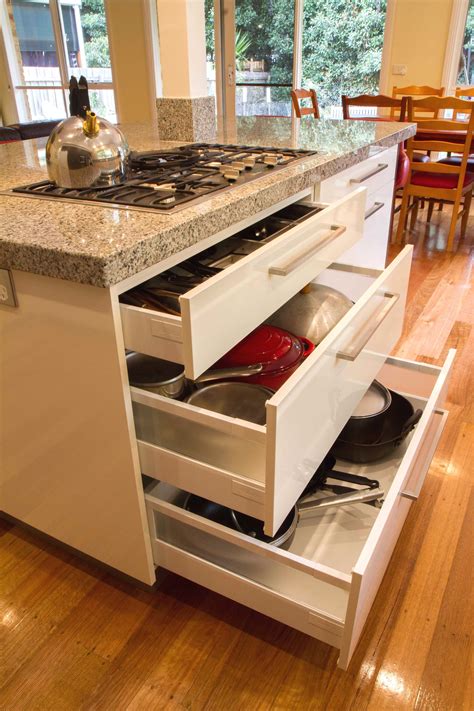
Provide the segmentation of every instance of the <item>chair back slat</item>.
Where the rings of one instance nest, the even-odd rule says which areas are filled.
[[[418,135],[417,137],[413,137],[412,141],[413,149],[416,151],[421,151],[445,153],[456,153],[463,152],[465,142],[462,138],[459,142],[450,141],[448,135],[446,140],[432,139],[433,140],[425,139]]]
[[[313,89],[308,90],[302,89],[291,90],[291,97],[294,110],[297,117],[300,118],[305,115],[312,115],[319,120],[320,116],[319,108],[316,91]],[[299,101],[305,99],[310,99],[311,103],[311,107],[301,106]]]

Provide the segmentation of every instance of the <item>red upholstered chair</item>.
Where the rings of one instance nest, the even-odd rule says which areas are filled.
[[[313,115],[314,118],[319,119],[320,117],[319,107],[316,92],[314,89],[309,90],[301,89],[291,90],[291,97],[296,117],[300,118],[305,115]],[[312,105],[307,107],[300,105],[300,101],[306,99],[310,99]]]
[[[416,110],[440,112],[448,110],[453,112],[454,117],[459,111],[469,117],[468,122],[444,119],[418,119],[418,133],[407,141],[407,149],[410,165],[408,180],[404,188],[400,215],[396,238],[397,243],[402,241],[410,199],[415,198],[415,206],[420,198],[445,202],[453,204],[453,210],[447,244],[447,250],[452,252],[457,221],[461,215],[461,238],[465,234],[474,184],[474,174],[466,171],[474,132],[474,102],[465,101],[452,97],[428,97],[424,99],[415,100],[409,97],[407,101],[408,111],[408,121],[413,120]],[[413,162],[413,154],[415,149],[438,152],[462,151],[460,165],[453,165],[442,162],[417,164]],[[428,138],[424,138],[420,128],[428,133]],[[460,131],[463,135],[463,143],[460,143]],[[454,140],[450,132],[457,132]]]

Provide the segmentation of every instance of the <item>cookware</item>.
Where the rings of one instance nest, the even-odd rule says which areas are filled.
[[[382,433],[385,420],[385,414],[390,406],[392,400],[390,392],[382,383],[374,380],[369,387],[353,414],[349,419],[343,430],[345,440],[363,442],[367,444],[378,441]]]
[[[219,523],[258,540],[280,547],[288,547],[292,541],[300,516],[305,513],[317,511],[324,508],[359,503],[368,503],[377,501],[383,497],[384,493],[378,486],[378,482],[374,480],[368,480],[363,477],[356,477],[359,483],[367,484],[364,489],[356,490],[346,490],[341,494],[308,501],[299,500],[290,511],[275,535],[271,537],[266,535],[263,530],[263,522],[253,517],[217,504],[195,495],[188,495],[184,503],[184,509]],[[313,477],[304,494],[305,498],[316,489],[321,487],[321,479],[332,478],[339,478],[347,481],[347,475],[341,472],[333,472],[329,469],[335,460],[330,457],[324,460]]]
[[[257,424],[264,425],[266,421],[266,412],[265,403],[274,393],[269,389],[258,385],[239,382],[220,382],[198,389],[187,398],[187,402],[195,406],[207,409],[232,417],[246,420]]]
[[[377,440],[373,440],[370,432],[366,432],[363,438],[359,432],[357,437],[349,437],[345,427],[331,449],[332,454],[339,458],[358,463],[366,463],[376,461],[390,454],[401,444],[422,417],[422,410],[418,409],[415,411],[411,403],[401,395],[393,391],[389,391],[391,396],[391,404],[383,415],[383,421],[382,430]]]
[[[124,180],[126,172],[126,163],[129,150],[125,137],[118,128],[104,119],[97,117],[95,113],[88,111],[86,120],[73,116],[59,123],[50,134],[46,147],[46,160],[49,177],[59,187],[69,188],[108,187],[119,184]]]
[[[186,382],[183,365],[131,351],[127,353],[126,359],[130,385],[142,388],[163,396],[177,399],[181,397],[186,389]],[[250,376],[261,372],[262,368],[260,363],[255,365],[216,371],[209,370],[201,375],[195,382],[201,383],[215,380],[219,380],[223,377],[237,376],[241,377]]]
[[[126,360],[130,385],[142,388],[163,396],[177,399],[182,395],[185,389],[184,367],[183,365],[152,357],[136,352],[129,352],[126,356]]]
[[[213,369],[228,368],[248,364],[261,363],[263,367],[262,372],[258,375],[246,378],[246,382],[258,384],[276,391],[290,376],[302,362],[314,349],[314,344],[306,338],[295,336],[287,331],[267,324],[263,324],[249,334],[215,364]]]
[[[267,320],[267,323],[303,335],[317,346],[331,330],[349,310],[353,305],[350,299],[340,292],[330,287],[311,283],[287,302]]]

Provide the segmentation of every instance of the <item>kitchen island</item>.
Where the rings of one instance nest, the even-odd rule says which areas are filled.
[[[401,332],[411,256],[409,247],[386,269],[354,267],[339,261],[363,240],[367,196],[392,195],[397,145],[414,133],[414,125],[279,119],[241,119],[234,133],[217,137],[217,141],[316,150],[317,154],[170,214],[2,194],[0,198],[0,267],[12,270],[18,307],[0,305],[2,416],[1,508],[5,513],[130,576],[152,585],[157,564],[165,566],[341,648],[341,666],[347,666],[411,502],[394,490],[416,474],[421,484],[444,423],[441,404],[452,356],[443,369],[388,358]],[[242,540],[177,507],[173,487],[200,494],[264,520],[267,532],[274,533],[369,385],[383,367],[390,386],[411,393],[415,403],[424,402],[424,416],[407,446],[377,473],[386,481],[386,500],[379,515],[364,516],[364,534],[354,538],[340,561],[330,557],[340,548],[339,539],[309,560],[297,554]],[[126,348],[184,363],[188,377],[195,378],[312,279],[344,285],[355,306],[267,403],[267,426],[252,425],[129,387],[125,357]],[[120,295],[168,268],[299,200],[319,207],[317,215],[181,297],[181,318],[120,304]],[[40,141],[1,146],[2,190],[46,178]],[[152,128],[124,127],[132,149],[167,149]],[[342,347],[373,322],[374,326],[355,358]],[[228,546],[248,551],[229,571],[221,562]],[[315,402],[327,423],[315,434],[310,414]],[[326,612],[312,609],[311,599],[321,594],[329,600]],[[143,489],[142,474],[150,475],[158,487]],[[283,583],[274,577],[283,564],[289,567]],[[212,431],[210,451],[196,452]],[[387,167],[387,176],[379,185],[369,182]],[[345,521],[330,523],[339,532],[349,530]],[[202,561],[195,547],[201,543],[207,559]]]

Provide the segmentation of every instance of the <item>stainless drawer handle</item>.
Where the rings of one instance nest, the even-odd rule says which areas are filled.
[[[375,202],[372,207],[367,210],[364,217],[364,220],[367,220],[369,218],[381,209],[383,208],[385,203],[381,202]]]
[[[380,163],[378,166],[363,176],[359,178],[353,178],[348,181],[352,184],[359,184],[380,172],[388,168],[388,164]]]
[[[346,230],[346,226],[332,225],[317,242],[309,247],[302,250],[296,255],[276,265],[270,266],[268,270],[269,274],[277,276],[287,276],[307,260],[306,259],[313,256],[321,249],[344,233]]]
[[[381,305],[375,316],[371,318],[362,328],[351,343],[343,350],[337,352],[336,357],[345,360],[353,361],[357,358],[371,338],[388,315],[395,305],[400,297],[400,294],[385,293],[383,296],[387,301]]]

